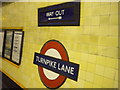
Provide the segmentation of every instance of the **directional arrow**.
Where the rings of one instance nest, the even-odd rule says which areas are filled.
[[[58,16],[60,17],[48,18],[48,20],[60,19],[62,19],[62,16]]]

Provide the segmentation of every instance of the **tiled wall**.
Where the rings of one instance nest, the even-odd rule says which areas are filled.
[[[2,7],[3,13],[3,27],[22,27],[24,32],[25,32],[24,38],[23,55],[21,65],[18,67],[16,67],[5,60],[2,60],[2,65],[3,63],[2,70],[4,71],[8,74],[18,82],[27,88],[32,88],[37,87],[35,88],[45,87],[42,83],[39,77],[38,72],[38,68],[37,66],[33,64],[34,52],[40,52],[40,50],[46,41],[53,39],[60,41],[65,47],[68,53],[70,61],[80,64],[80,69],[79,74],[78,81],[76,82],[72,80],[68,79],[66,81],[61,87],[62,88],[117,88],[118,86],[118,3],[116,2],[81,2],[81,11],[80,26],[70,26],[52,27],[54,26],[48,27],[38,27],[37,18],[38,18],[37,13],[38,8],[56,4],[58,4],[61,2],[16,2],[4,6]]]

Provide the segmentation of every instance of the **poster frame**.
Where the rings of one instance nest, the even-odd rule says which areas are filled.
[[[13,42],[14,33],[13,30],[5,30],[4,38],[3,51],[3,57],[8,60],[11,61],[12,50]],[[5,54],[6,44],[7,32],[10,31],[12,32],[12,39],[10,51],[10,58],[6,57]]]
[[[23,45],[24,35],[24,31],[21,30],[23,29],[4,29],[5,33],[4,34],[4,41],[3,48],[2,57],[8,60],[17,65],[20,65],[21,63],[22,55]],[[21,39],[22,37],[21,42],[20,49],[19,62],[18,63],[12,60],[13,47],[14,41],[14,35],[16,31],[22,32],[22,36]],[[7,32],[6,34],[7,31],[12,31],[13,32],[12,39],[11,51],[9,52],[11,52],[10,57],[10,58],[5,57],[5,50],[6,40],[6,36]]]

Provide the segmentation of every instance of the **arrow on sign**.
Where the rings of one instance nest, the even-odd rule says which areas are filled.
[[[58,16],[60,17],[48,18],[48,20],[60,19],[62,19],[62,16]]]

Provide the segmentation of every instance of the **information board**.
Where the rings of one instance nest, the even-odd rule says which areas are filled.
[[[4,33],[3,44],[2,51],[3,49],[2,55],[3,53],[2,57],[5,58],[10,61],[18,65],[20,65],[22,56],[22,52],[23,42],[24,31],[21,30],[23,29],[4,29]]]
[[[15,31],[14,34],[13,48],[12,53],[12,61],[13,61],[19,64],[20,62],[21,55],[22,41],[23,32],[19,31]]]
[[[5,58],[10,59],[11,55],[12,48],[13,36],[13,31],[4,31],[6,32],[5,35],[5,42],[4,55]]]

